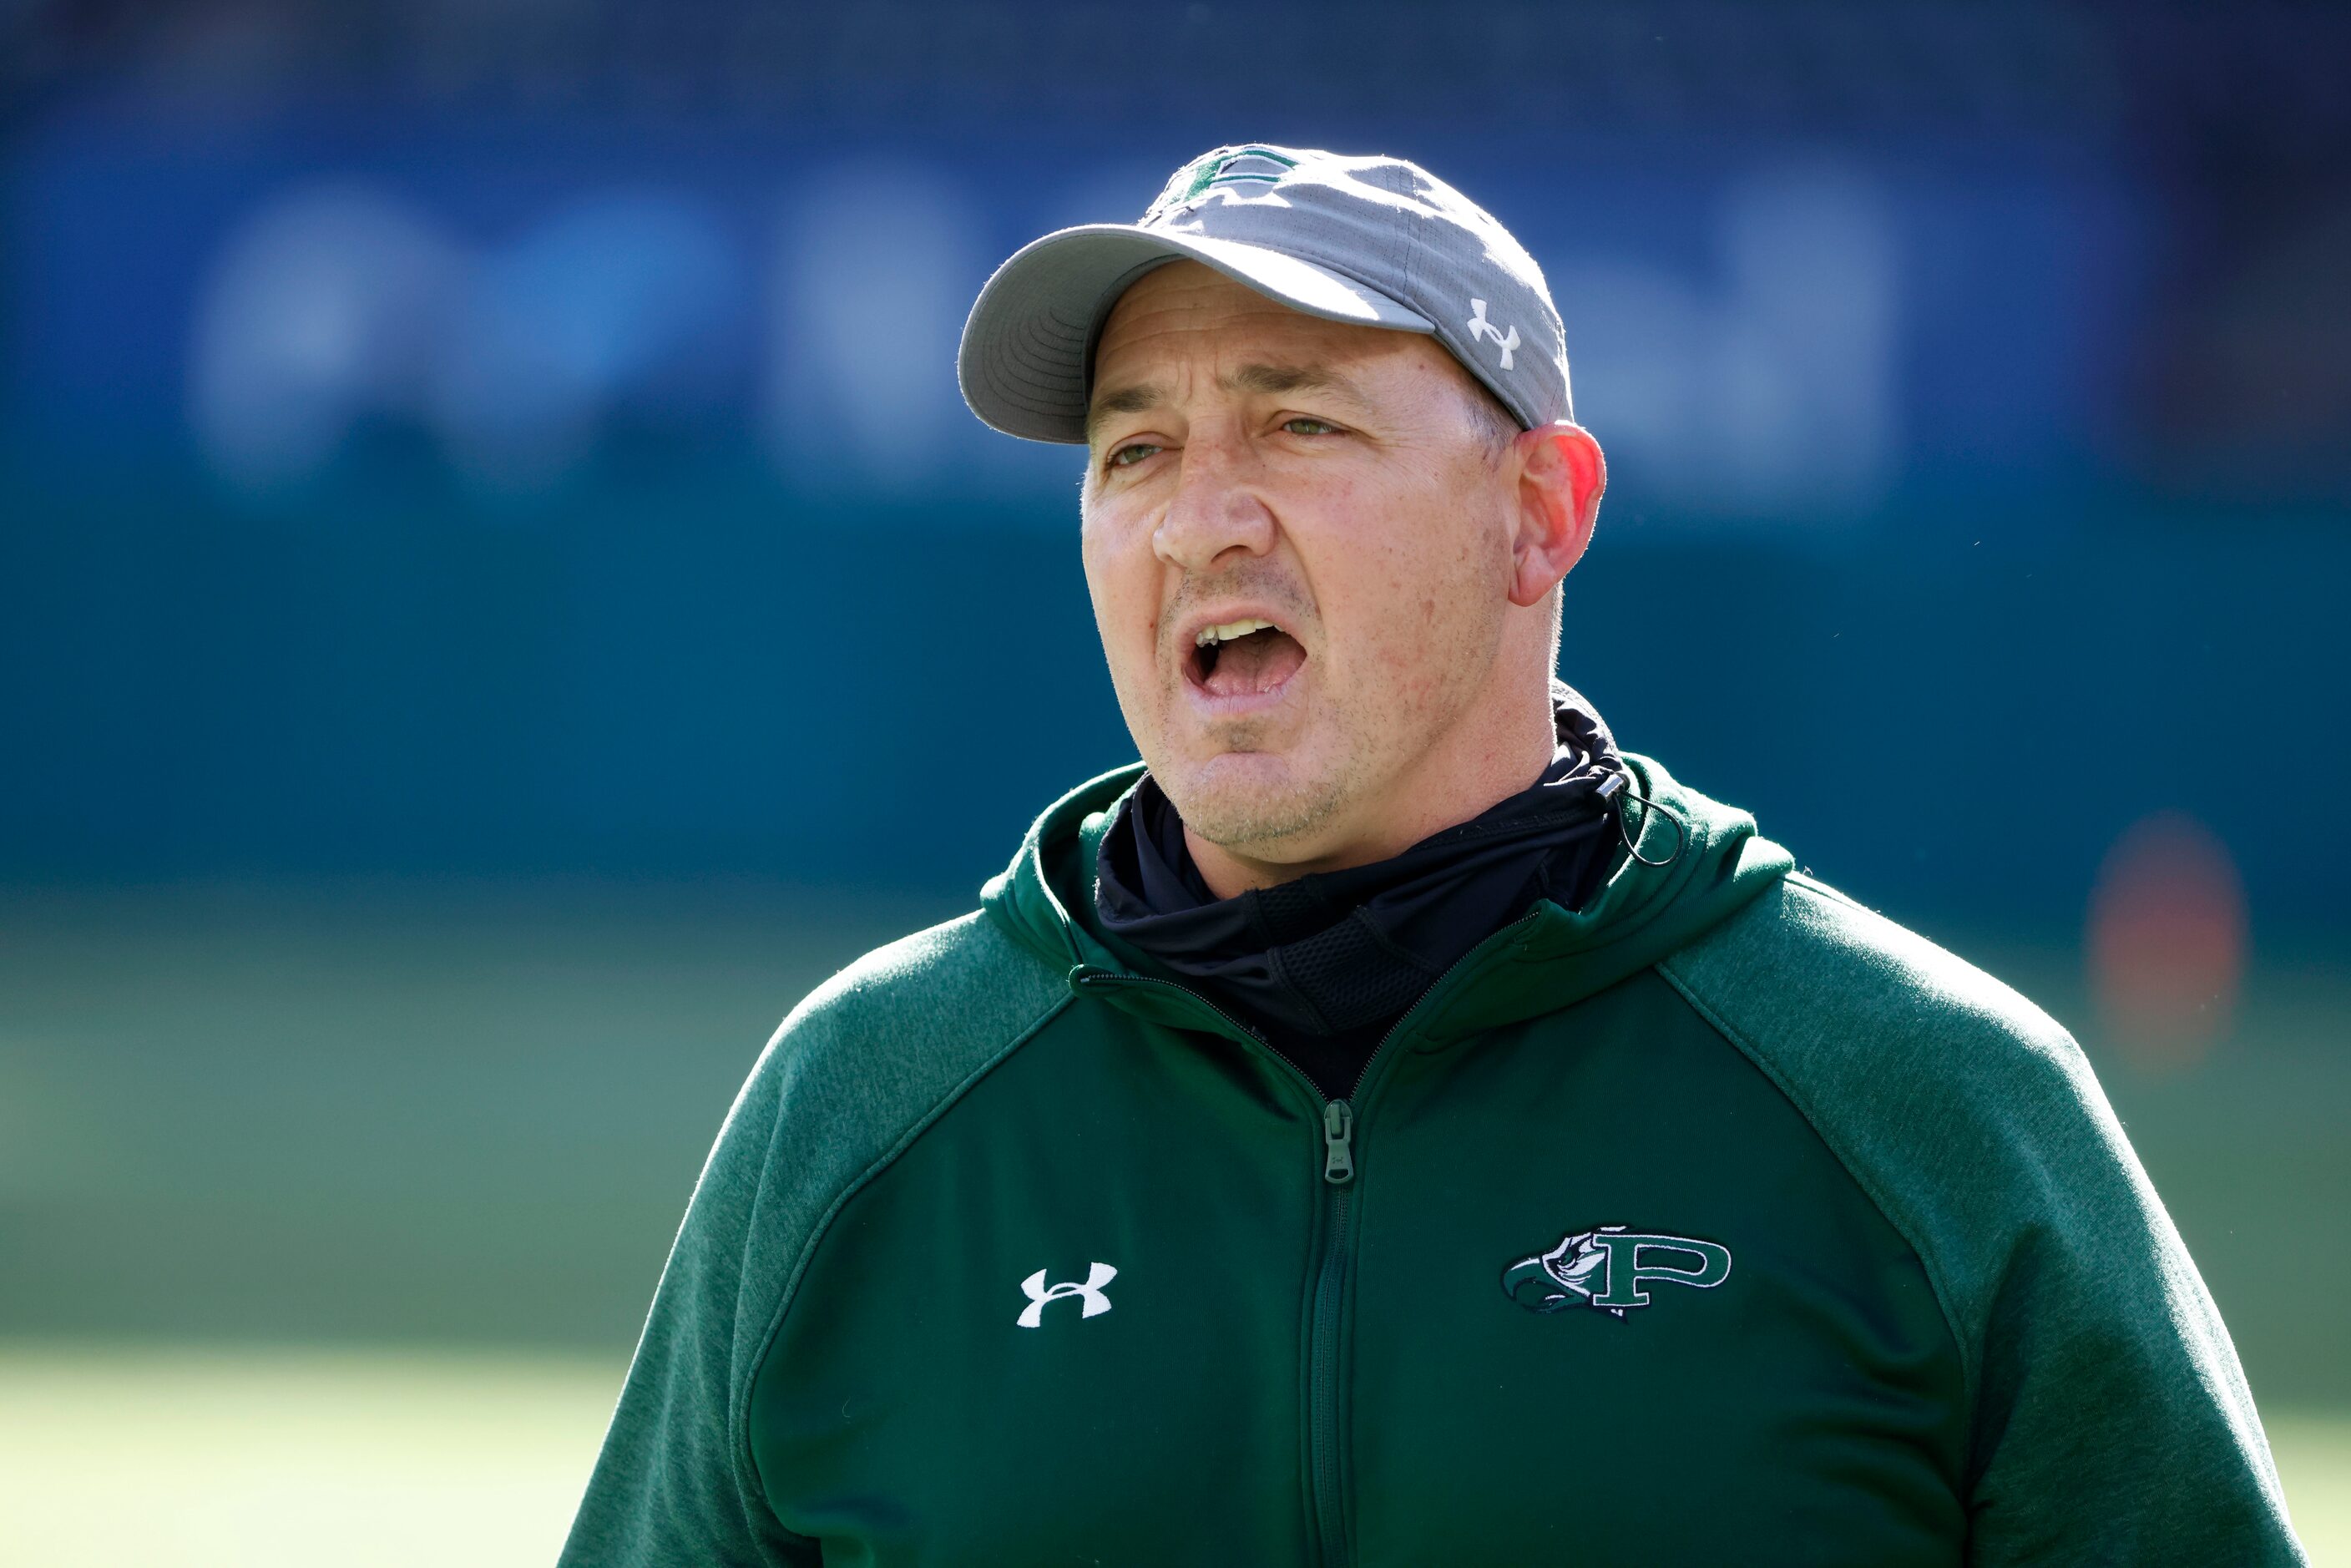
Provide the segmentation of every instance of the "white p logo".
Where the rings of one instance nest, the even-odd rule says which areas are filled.
[[[1082,1299],[1081,1317],[1090,1318],[1110,1311],[1113,1304],[1102,1291],[1117,1275],[1117,1268],[1100,1262],[1092,1262],[1084,1283],[1064,1282],[1048,1286],[1046,1270],[1039,1270],[1021,1282],[1021,1289],[1030,1301],[1016,1319],[1018,1326],[1033,1329],[1040,1326],[1043,1307],[1051,1301],[1074,1297]]]

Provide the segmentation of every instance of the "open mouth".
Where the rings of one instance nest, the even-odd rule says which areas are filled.
[[[1203,628],[1186,659],[1192,682],[1213,697],[1243,697],[1277,692],[1303,664],[1307,656],[1301,643],[1270,622],[1252,618]]]

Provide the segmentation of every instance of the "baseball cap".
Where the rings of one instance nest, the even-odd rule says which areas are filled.
[[[1497,220],[1450,186],[1409,161],[1255,143],[1217,148],[1183,166],[1137,223],[1087,225],[1056,231],[1024,246],[998,267],[981,290],[964,329],[957,361],[961,391],[976,414],[993,428],[1030,440],[1082,444],[1094,347],[1105,319],[1123,292],[1150,269],[1181,258],[1197,261],[1275,300],[1318,318],[1432,335],[1527,428],[1573,417],[1562,326],[1537,263]]]

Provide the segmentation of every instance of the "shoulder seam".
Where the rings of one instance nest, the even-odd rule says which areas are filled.
[[[1859,1166],[1838,1138],[1832,1134],[1820,1113],[1754,1043],[1700,997],[1693,986],[1672,969],[1675,954],[1656,964],[1656,972],[1710,1025],[1767,1078],[1795,1108],[1875,1207],[1919,1260],[1936,1298],[1938,1311],[1960,1358],[1966,1403],[1971,1427],[1978,1396],[1980,1370],[1976,1354],[1963,1330],[1953,1302],[1950,1285],[1936,1257],[1896,1214],[1879,1183]]]
[[[735,1409],[731,1448],[743,1492],[767,1505],[767,1494],[758,1469],[750,1434],[751,1395],[811,1259],[841,1210],[976,1085],[1076,999],[1067,990],[945,1093],[880,1155],[841,1188],[829,1202],[800,1245],[754,1355],[748,1358],[741,1386],[729,1392]]]
[[[1811,895],[1875,917],[1884,918],[1880,913],[1861,903],[1844,892],[1801,871],[1790,871],[1784,881]]]

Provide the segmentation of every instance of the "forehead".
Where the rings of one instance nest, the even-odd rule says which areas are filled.
[[[1282,305],[1195,261],[1179,261],[1155,268],[1127,289],[1107,317],[1094,353],[1094,380],[1098,390],[1182,360],[1241,358],[1271,362],[1307,361],[1326,364],[1395,361],[1400,368],[1419,363],[1440,372],[1454,369],[1443,349],[1423,335],[1317,318]]]

